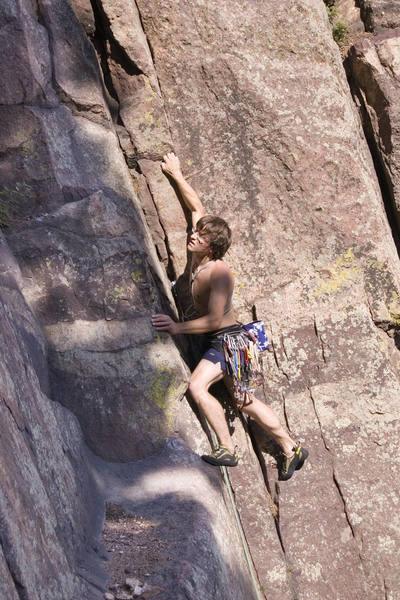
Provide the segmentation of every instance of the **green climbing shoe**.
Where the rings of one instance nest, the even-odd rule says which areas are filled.
[[[295,470],[300,470],[309,454],[307,450],[300,445],[293,448],[295,454],[291,457],[283,456],[279,471],[279,480],[285,481],[291,478]]]
[[[238,456],[236,452],[232,454],[225,446],[220,445],[209,455],[202,455],[202,459],[207,462],[215,466],[230,466],[232,467],[238,465]]]

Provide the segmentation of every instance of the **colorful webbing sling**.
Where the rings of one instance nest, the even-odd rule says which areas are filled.
[[[255,390],[253,389],[260,379],[261,373],[257,344],[257,338],[250,332],[243,329],[240,333],[226,334],[222,337],[227,373],[232,377],[234,395],[238,403],[239,410],[252,402],[247,395]]]

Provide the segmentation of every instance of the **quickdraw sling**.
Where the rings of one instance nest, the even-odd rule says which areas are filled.
[[[240,409],[252,402],[247,395],[255,390],[253,389],[259,382],[261,375],[261,371],[256,337],[251,333],[244,330],[240,332],[232,334],[228,333],[223,335],[222,340],[227,372],[232,378],[234,395],[238,402]]]

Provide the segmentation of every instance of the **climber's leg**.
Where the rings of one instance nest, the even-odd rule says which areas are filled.
[[[217,399],[208,392],[210,386],[223,378],[224,374],[220,363],[214,363],[203,358],[192,373],[189,384],[189,392],[204,414],[216,434],[220,444],[226,447],[233,454],[234,448],[223,408]]]
[[[242,412],[254,419],[259,425],[271,435],[280,446],[284,454],[289,457],[293,456],[296,444],[285,429],[283,427],[277,415],[273,409],[259,400],[252,394],[248,394],[249,398],[251,402],[242,407]]]

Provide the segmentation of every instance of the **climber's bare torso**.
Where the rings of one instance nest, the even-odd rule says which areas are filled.
[[[234,284],[233,274],[227,264],[222,260],[212,261],[205,265],[198,265],[196,259],[196,255],[194,255],[192,261],[192,277],[194,276],[192,284],[192,293],[193,303],[196,313],[200,317],[206,315],[210,312],[211,306],[216,300],[217,295],[223,298],[223,314],[220,327],[223,328],[235,324],[236,321],[231,303]]]

